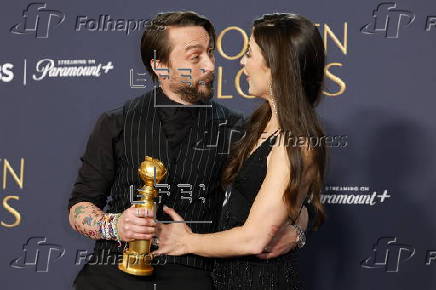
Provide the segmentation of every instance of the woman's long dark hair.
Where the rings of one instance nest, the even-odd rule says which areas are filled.
[[[312,137],[322,140],[324,133],[317,116],[315,109],[320,100],[324,76],[324,66],[325,58],[323,42],[318,30],[311,21],[299,15],[293,14],[267,14],[260,18],[255,20],[253,27],[253,36],[261,50],[267,66],[271,69],[272,83],[272,94],[276,101],[279,125],[282,132],[290,133],[297,138],[302,137],[307,138]],[[229,162],[223,173],[222,182],[224,186],[231,184],[244,161],[256,145],[271,116],[271,109],[268,102],[264,102],[252,115],[247,125],[246,134],[233,148]],[[320,195],[323,188],[326,162],[326,149],[323,141],[310,149],[311,163],[317,173],[309,177],[309,192],[312,204],[315,209],[314,229],[318,228],[324,222],[325,216],[324,207],[320,200]],[[288,206],[289,216],[294,220],[298,217],[300,209],[297,203],[300,199],[298,190],[303,181],[303,172],[305,165],[301,148],[288,144],[286,148],[289,159],[291,171],[290,185],[283,196]]]

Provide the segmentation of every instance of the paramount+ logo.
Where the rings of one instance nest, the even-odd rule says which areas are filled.
[[[397,2],[383,2],[378,5],[372,13],[372,18],[369,23],[363,26],[360,31],[365,34],[371,34],[369,35],[377,34],[384,35],[385,38],[395,39],[399,38],[400,30],[412,25],[415,22],[416,16],[412,11],[398,8]],[[436,30],[436,16],[427,16],[425,20],[425,31]]]
[[[400,271],[400,267],[415,256],[417,250],[411,245],[398,242],[398,238],[394,236],[389,236],[387,237],[380,237],[373,246],[372,253],[370,256],[361,261],[360,266],[365,269],[376,269],[387,272],[396,273]],[[430,266],[436,259],[436,250],[427,250],[425,254],[425,265]]]

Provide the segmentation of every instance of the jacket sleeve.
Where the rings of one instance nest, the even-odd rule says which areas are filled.
[[[115,163],[115,154],[113,138],[116,134],[114,121],[106,112],[101,114],[96,122],[92,132],[89,137],[84,154],[80,159],[82,163],[72,190],[71,196],[68,203],[68,210],[75,204],[79,202],[91,202],[101,209],[105,207],[107,198],[110,192],[114,177]]]

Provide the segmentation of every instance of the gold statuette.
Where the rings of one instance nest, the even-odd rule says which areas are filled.
[[[142,162],[138,171],[140,177],[144,183],[144,186],[140,189],[138,189],[139,195],[142,197],[138,200],[141,202],[135,204],[135,208],[144,208],[155,213],[155,204],[154,200],[157,196],[157,191],[154,185],[160,182],[164,178],[167,173],[167,170],[161,161],[148,156],[146,156],[144,161]],[[128,242],[128,248],[124,249],[122,263],[118,264],[119,269],[127,273],[139,276],[149,276],[153,274],[153,266],[150,264],[153,258],[150,252],[151,240],[136,240],[134,241]]]

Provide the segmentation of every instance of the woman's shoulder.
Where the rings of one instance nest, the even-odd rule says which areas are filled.
[[[268,157],[268,168],[275,171],[282,170],[286,170],[286,171],[290,170],[290,159],[288,153],[288,149],[289,144],[284,144],[284,142],[275,142],[272,146],[271,152]],[[302,158],[302,161],[305,166],[309,166],[314,163],[315,155],[315,150],[307,143],[303,144],[305,145],[297,146],[290,149],[295,150],[299,150]]]
[[[272,172],[275,174],[287,174],[287,176],[290,172],[290,164],[286,146],[277,142],[271,144],[271,150],[267,158],[267,168],[268,172]]]

